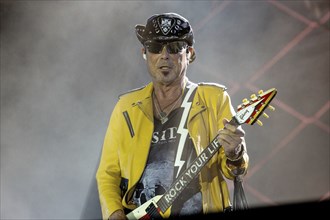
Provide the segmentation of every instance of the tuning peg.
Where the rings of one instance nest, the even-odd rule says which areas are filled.
[[[263,113],[263,115],[265,118],[269,118],[269,116],[265,113]]]
[[[249,103],[248,99],[244,98],[242,101],[242,103],[246,105],[247,104]]]
[[[251,96],[251,99],[256,99],[257,98],[255,94],[251,94],[250,98]]]
[[[263,126],[263,123],[259,120],[256,121],[259,126]]]
[[[269,105],[268,104],[268,108],[272,111],[275,111],[275,108],[273,106]]]
[[[263,94],[263,90],[259,90],[258,93],[259,95]]]

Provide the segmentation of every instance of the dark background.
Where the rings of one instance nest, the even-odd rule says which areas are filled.
[[[1,1],[1,202],[1,219],[81,219],[100,218],[95,176],[104,136],[110,115],[119,94],[131,89],[139,87],[149,82],[149,78],[134,30],[135,24],[145,24],[147,18],[153,14],[173,11],[181,14],[192,23],[195,35],[197,58],[188,68],[188,77],[195,82],[214,82],[226,85],[235,107],[244,99],[261,89],[277,88],[278,94],[271,104],[276,108],[275,112],[266,111],[271,118],[262,120],[265,126],[244,125],[250,158],[250,168],[244,182],[247,198],[251,208],[271,207],[304,202],[330,200],[329,135],[329,24],[330,16],[328,0],[315,1],[307,0],[283,1],[254,1]]]

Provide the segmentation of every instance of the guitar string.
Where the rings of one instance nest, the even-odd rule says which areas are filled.
[[[151,208],[151,209],[149,213],[147,213],[151,216],[150,217],[154,216],[154,214],[158,212],[156,207],[154,206],[152,207]]]
[[[161,211],[165,208],[163,202],[163,201],[161,198],[156,204],[160,207]],[[159,205],[158,203],[159,201]]]

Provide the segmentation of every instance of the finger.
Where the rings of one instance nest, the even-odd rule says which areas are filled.
[[[245,136],[245,132],[240,126],[235,129],[235,134],[241,137]]]
[[[229,120],[225,118],[223,118],[223,124],[225,128],[226,124],[230,123],[229,122]]]
[[[227,138],[225,136],[218,141],[220,142],[225,152],[226,156],[233,158],[237,153],[236,152],[236,148],[242,144],[242,139],[235,139]]]
[[[227,129],[234,133],[235,133],[236,129],[236,126],[232,125],[228,119],[225,118],[223,119],[224,129]]]
[[[235,147],[242,142],[242,138],[240,136],[234,135],[229,135],[222,132],[222,133],[219,134],[219,140],[222,145],[229,145],[227,146],[231,148]],[[227,147],[225,146],[224,146],[225,148]]]
[[[229,129],[221,129],[223,130],[219,130],[218,134],[220,135],[224,134],[223,135],[233,136],[233,138],[240,138],[245,136],[245,132],[241,129],[236,129],[235,132],[234,132]]]

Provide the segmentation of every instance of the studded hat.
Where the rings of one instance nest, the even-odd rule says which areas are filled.
[[[139,24],[135,26],[135,30],[138,39],[143,45],[146,40],[165,41],[171,41],[182,40],[187,42],[189,46],[192,46],[194,43],[193,31],[189,21],[180,15],[176,13],[170,13],[154,14],[148,19],[146,25],[141,25]]]

